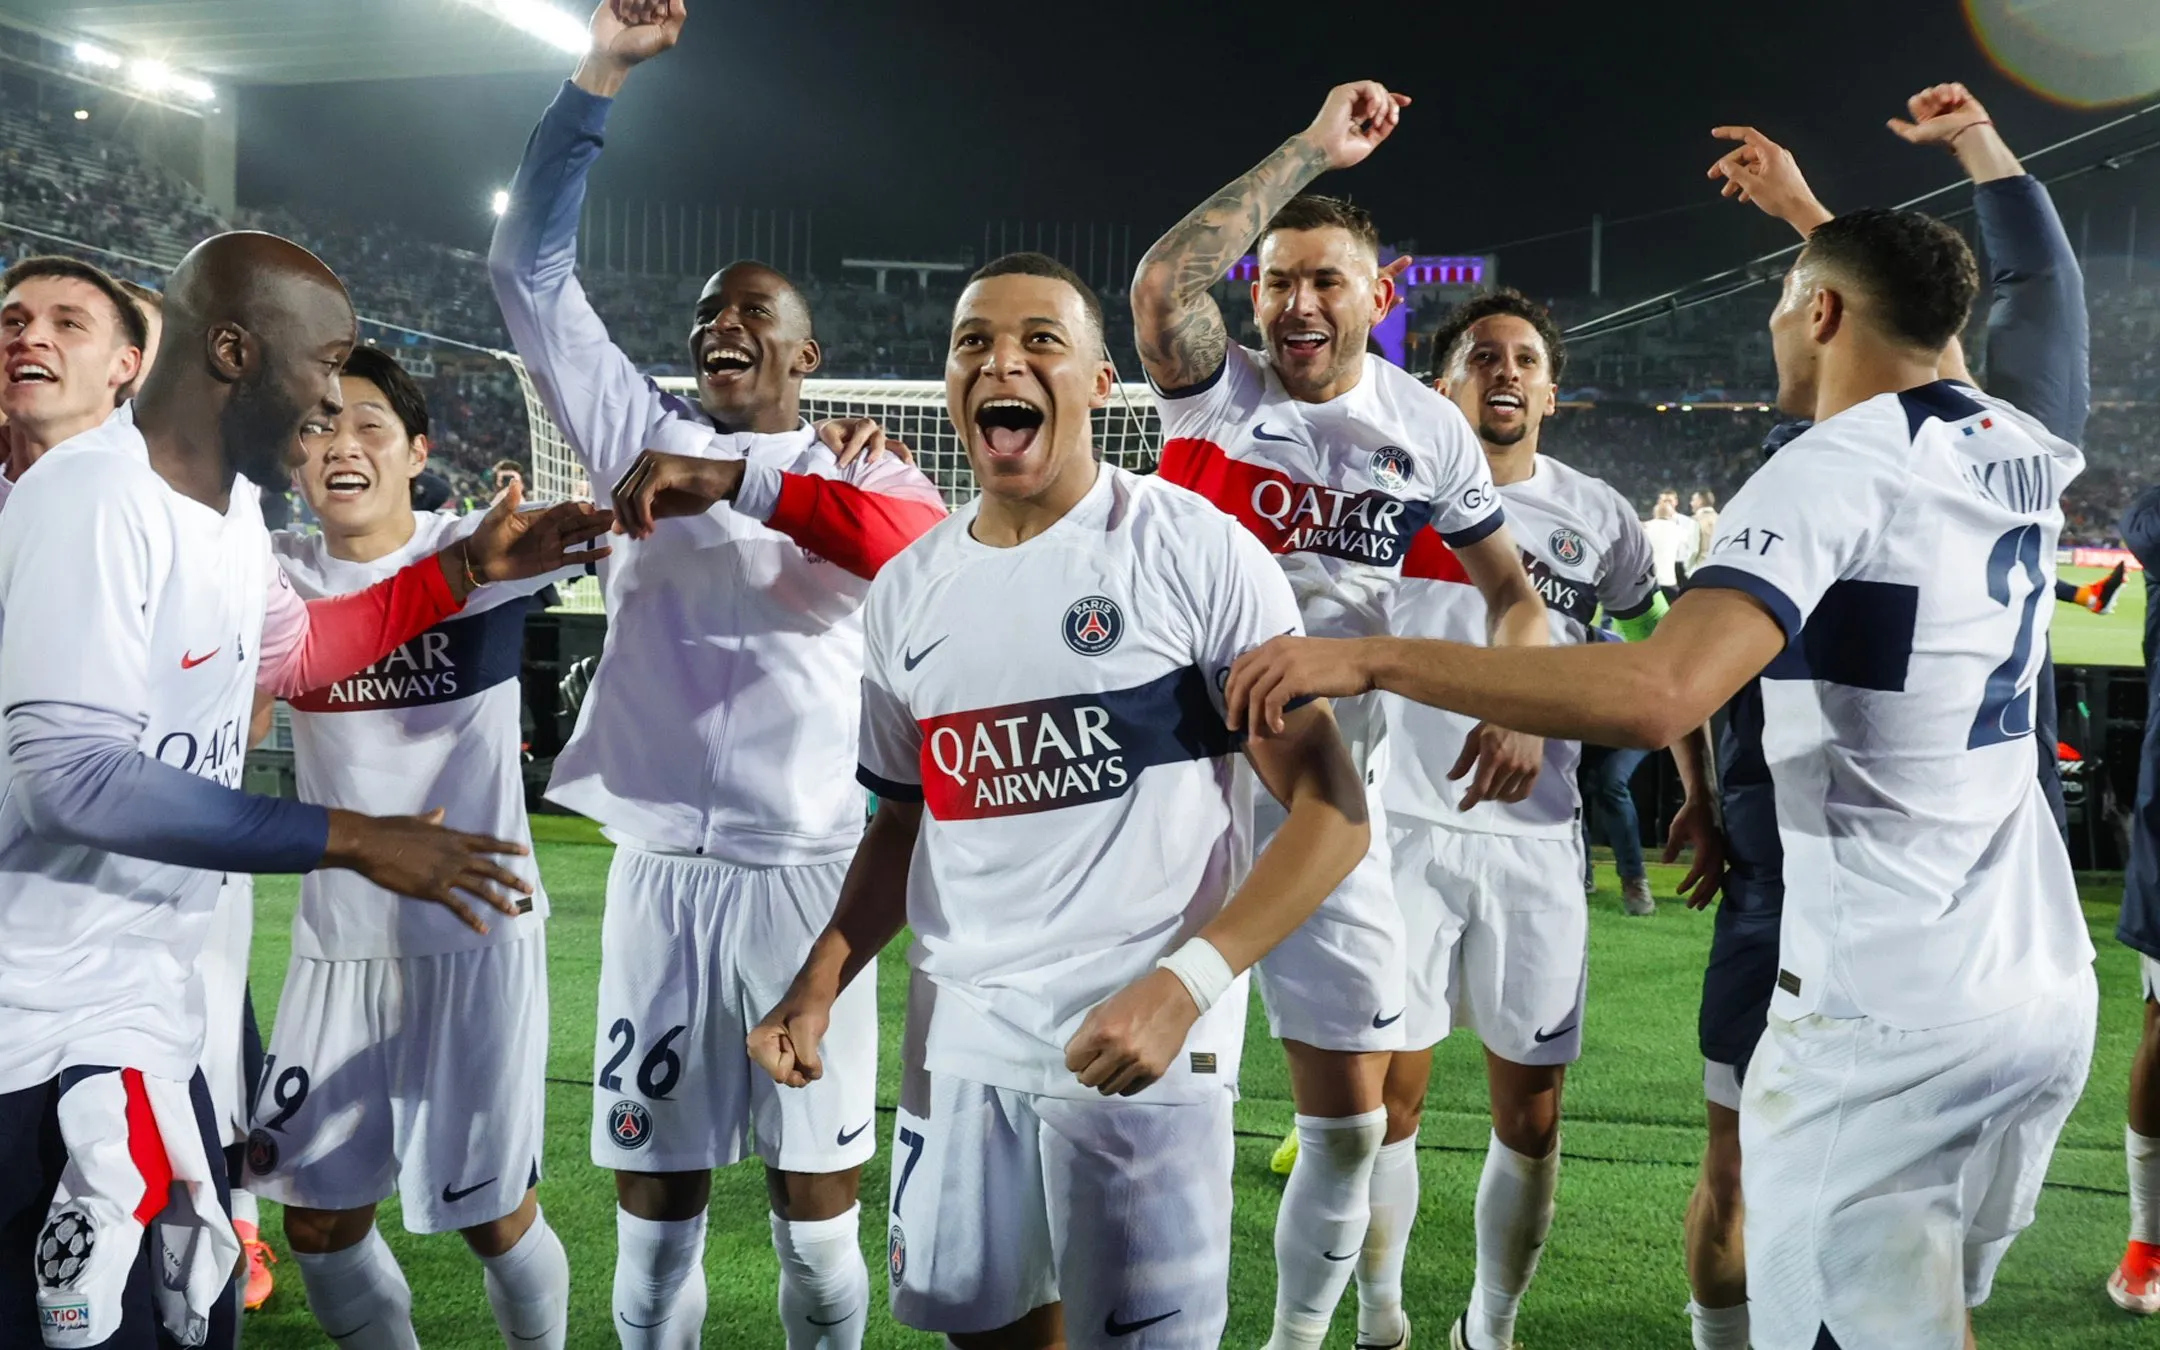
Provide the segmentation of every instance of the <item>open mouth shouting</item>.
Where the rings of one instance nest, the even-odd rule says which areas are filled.
[[[58,375],[50,366],[32,358],[22,357],[9,362],[6,367],[6,380],[11,385],[46,384],[58,384]]]
[[[324,491],[331,500],[344,501],[356,500],[366,494],[374,484],[366,474],[356,470],[341,469],[329,473],[324,480]]]
[[[722,387],[741,381],[756,365],[756,355],[748,345],[737,340],[726,338],[713,338],[703,344],[700,357],[701,376],[708,386]]]
[[[1525,401],[1519,393],[1509,390],[1491,392],[1485,399],[1485,406],[1488,411],[1502,415],[1520,415],[1525,407]]]
[[[1330,342],[1330,335],[1322,330],[1306,328],[1287,331],[1280,339],[1283,350],[1288,355],[1303,359],[1309,359],[1318,356]]]
[[[1047,419],[1044,411],[1028,401],[1014,397],[998,397],[987,400],[977,408],[975,416],[979,442],[992,461],[1018,461],[1032,449]]]

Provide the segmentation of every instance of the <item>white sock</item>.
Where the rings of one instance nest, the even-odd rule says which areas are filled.
[[[643,1219],[618,1208],[618,1250],[613,1292],[616,1333],[624,1350],[697,1350],[708,1297],[703,1262],[707,1221],[704,1214],[680,1222]]]
[[[858,1241],[859,1204],[839,1216],[819,1221],[787,1221],[776,1214],[769,1217],[780,1270],[778,1303],[789,1350],[858,1350],[863,1342],[870,1289],[869,1276]]]
[[[1558,1141],[1546,1158],[1530,1158],[1510,1150],[1494,1135],[1490,1140],[1475,1203],[1476,1279],[1467,1315],[1467,1332],[1474,1350],[1490,1350],[1511,1346],[1521,1297],[1531,1282],[1553,1217],[1560,1153]]]
[[[539,1350],[564,1350],[566,1338],[570,1274],[565,1249],[541,1212],[536,1212],[532,1225],[508,1251],[498,1256],[481,1258],[487,1297],[507,1345],[533,1345]]]
[[[257,1198],[252,1192],[237,1188],[231,1191],[231,1203],[228,1209],[229,1216],[235,1224],[244,1224],[259,1227],[260,1222],[259,1205]]]
[[[1416,1133],[1402,1140],[1383,1145],[1376,1158],[1370,1181],[1370,1220],[1356,1271],[1359,1298],[1358,1341],[1386,1345],[1403,1340],[1406,1330],[1403,1309],[1402,1275],[1409,1239],[1419,1208],[1420,1182],[1416,1153]]]
[[[1294,1116],[1300,1151],[1279,1207],[1274,1239],[1278,1281],[1274,1330],[1266,1350],[1318,1350],[1363,1245],[1369,1220],[1371,1175],[1386,1132],[1386,1110],[1378,1108],[1361,1115],[1341,1118]]]
[[[2130,1240],[2160,1245],[2160,1138],[2140,1135],[2126,1125],[2125,1132],[2130,1218]]]
[[[1693,1350],[1749,1350],[1749,1310],[1746,1302],[1727,1308],[1706,1308],[1690,1300],[1688,1308],[1692,1326]]]
[[[317,1322],[341,1350],[419,1350],[411,1320],[412,1300],[410,1287],[380,1232],[372,1229],[360,1243],[340,1251],[321,1254],[295,1252],[310,1308]]]

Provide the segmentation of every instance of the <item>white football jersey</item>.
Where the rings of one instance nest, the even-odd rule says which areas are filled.
[[[1615,617],[1635,617],[1649,608],[1657,594],[1649,541],[1630,504],[1605,482],[1540,453],[1528,478],[1498,488],[1529,579],[1545,602],[1555,646],[1599,640],[1591,624],[1599,607]],[[1477,719],[1385,694],[1392,749],[1385,795],[1387,809],[1453,828],[1540,837],[1573,837],[1580,800],[1577,778],[1580,742],[1546,739],[1544,763],[1531,795],[1520,803],[1483,802],[1465,814],[1458,806],[1470,778],[1446,779]],[[1485,645],[1488,634],[1488,607],[1451,549],[1436,535],[1427,531],[1412,544],[1395,606],[1395,630],[1399,635]]]
[[[1413,541],[1427,526],[1458,548],[1476,542],[1504,522],[1483,450],[1467,420],[1454,404],[1388,361],[1367,354],[1364,375],[1351,390],[1325,403],[1301,403],[1285,390],[1263,353],[1232,345],[1215,377],[1194,388],[1155,394],[1165,440],[1158,474],[1199,493],[1245,525],[1277,559],[1290,581],[1306,628],[1314,637],[1384,636],[1391,628],[1389,608]],[[1376,694],[1335,701],[1336,717],[1362,766],[1380,742],[1385,721]]]
[[[1299,631],[1295,602],[1277,567],[1239,525],[1184,489],[1105,465],[1088,495],[1051,529],[1015,548],[989,548],[970,535],[978,506],[962,508],[882,569],[867,598],[860,779],[881,797],[923,801],[926,807],[908,884],[913,963],[935,986],[924,1061],[929,1070],[1044,1096],[1094,1098],[1064,1065],[1065,1046],[1093,1007],[1148,971],[1219,912],[1250,864],[1250,776],[1224,723],[1219,691],[1236,656],[1273,636]],[[1244,998],[1223,999],[1192,1028],[1185,1055],[1141,1100],[1187,1100],[1228,1088],[1244,1032]]]
[[[240,785],[272,561],[255,491],[238,479],[223,514],[173,490],[154,470],[128,404],[100,427],[54,448],[17,484],[0,519],[0,707],[52,701],[144,719],[138,744],[145,755],[232,788]],[[122,1065],[186,1082],[201,1058],[202,988],[195,969],[220,888],[220,874],[42,840],[28,830],[17,795],[0,798],[0,1061],[0,1093],[43,1083],[69,1064]],[[0,757],[0,793],[12,784],[13,767]]]
[[[412,815],[443,807],[447,827],[530,845],[522,769],[520,670],[525,622],[531,595],[572,572],[478,589],[459,613],[429,628],[356,675],[290,699],[299,796],[306,801],[376,816]],[[305,876],[293,929],[293,955],[307,959],[342,960],[438,954],[519,940],[547,915],[547,901],[533,858],[504,856],[495,861],[534,885],[533,910],[516,918],[486,911],[489,934],[476,934],[444,906],[395,896],[351,870],[318,870]],[[279,531],[272,544],[293,588],[306,600],[360,592],[478,528],[485,511],[461,516],[418,512],[413,537],[404,547],[369,563],[333,558],[322,535]]]
[[[1908,1031],[1970,1020],[2064,986],[2094,959],[2066,851],[2033,772],[2034,684],[2047,649],[2062,489],[2084,467],[2082,453],[2007,404],[1957,382],[1944,381],[1870,399],[1814,426],[1760,468],[1724,512],[1710,553],[1689,586],[1739,589],[1758,599],[1786,631],[1788,646],[1762,673],[1763,747],[1773,780],[1786,883],[1775,1012],[1779,1017],[1864,1015]]]

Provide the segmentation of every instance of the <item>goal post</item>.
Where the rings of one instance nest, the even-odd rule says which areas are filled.
[[[923,472],[936,484],[950,506],[965,503],[976,490],[963,448],[947,417],[945,387],[941,381],[810,379],[803,383],[802,412],[810,420],[857,416],[877,418],[887,434],[906,442]],[[512,353],[496,353],[517,376],[528,422],[532,491],[536,500],[551,501],[590,496],[592,491],[562,431],[553,421],[523,362]],[[1095,442],[1108,462],[1136,470],[1152,466],[1160,452],[1160,422],[1146,385],[1133,383],[1115,386],[1108,405],[1093,412]],[[597,579],[587,578],[559,589],[565,611],[599,613],[603,608]],[[694,399],[696,387],[693,377],[666,377],[655,380],[661,388]]]

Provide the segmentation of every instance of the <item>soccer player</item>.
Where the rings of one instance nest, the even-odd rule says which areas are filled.
[[[353,341],[354,315],[340,283],[312,254],[276,236],[234,232],[205,241],[173,273],[169,318],[181,359],[168,352],[133,403],[46,455],[0,516],[0,704],[7,722],[0,837],[0,1009],[0,1148],[0,1339],[12,1345],[71,1330],[88,1343],[152,1345],[159,1325],[181,1343],[231,1343],[233,1238],[214,1128],[199,1071],[204,1025],[195,966],[222,871],[355,870],[399,894],[448,906],[479,927],[474,900],[510,914],[525,883],[487,856],[522,851],[514,843],[447,830],[431,817],[380,818],[236,792],[256,684],[290,692],[351,671],[459,605],[475,584],[563,566],[565,548],[607,528],[606,513],[558,510],[521,519],[504,510],[472,537],[364,594],[328,606],[308,606],[278,581],[250,482],[282,473],[304,415],[339,408],[334,373]],[[142,1170],[154,1166],[177,1184],[171,1198]]]
[[[287,975],[247,1153],[252,1185],[279,1204],[316,1320],[352,1350],[413,1347],[412,1292],[374,1224],[376,1206],[395,1189],[411,1232],[460,1231],[483,1265],[486,1294],[507,1345],[563,1346],[570,1275],[562,1245],[537,1206],[548,1023],[544,929],[547,896],[530,858],[506,864],[530,889],[530,910],[477,934],[436,908],[409,906],[350,873],[317,872],[304,879]],[[410,639],[362,672],[290,700],[300,797],[329,806],[395,815],[443,805],[448,825],[530,845],[524,800],[518,674],[530,597],[557,578],[546,575],[478,590],[459,614]],[[344,362],[339,415],[311,419],[300,435],[307,458],[294,477],[322,530],[273,536],[284,573],[303,597],[358,591],[476,529],[483,515],[415,514],[408,484],[428,458],[428,414],[422,390],[387,352],[360,346]]]
[[[23,473],[50,448],[105,421],[147,367],[149,339],[142,310],[117,281],[94,265],[63,257],[41,256],[22,260],[0,273],[0,406],[0,448],[6,452],[0,467],[0,503],[4,503]]]
[[[2126,1252],[2106,1283],[2109,1296],[2119,1307],[2142,1316],[2160,1312],[2160,803],[2160,685],[2160,604],[2154,596],[2156,568],[2160,568],[2160,488],[2147,488],[2134,500],[2122,518],[2119,533],[2145,570],[2147,600],[2144,647],[2149,709],[2141,748],[2130,834],[2130,854],[2117,932],[2118,939],[2138,951],[2145,1001],[2142,1033],[2132,1063],[2126,1132],[2130,1227]]]
[[[1764,703],[1760,681],[1750,681],[1729,703],[1719,773],[1730,862],[1704,983],[1700,1020],[1708,1125],[1705,1159],[1686,1220],[1692,1315],[1697,1350],[1743,1350],[1748,1341],[1739,1110],[1749,1060],[1761,1036],[1775,987],[1783,886],[1773,787],[1764,751]],[[1963,86],[1945,85],[1915,95],[1903,135],[1922,144],[1948,144],[1976,183],[1975,204],[1984,244],[1994,262],[1994,299],[1988,315],[1990,382],[2052,431],[2072,441],[2081,436],[2089,408],[2087,326],[2080,269],[2047,193],[2024,172]],[[1717,134],[1742,143],[1712,167],[1727,192],[1792,225],[1803,237],[1832,216],[1810,190],[1788,150],[1751,128],[1720,128]],[[2052,668],[2044,662],[2035,685],[2035,737],[2042,788],[2058,798],[2051,713]],[[1969,380],[1955,341],[1938,373]],[[1777,428],[1768,453],[1803,425]]]
[[[1668,745],[1760,675],[1764,757],[1774,786],[1785,895],[1775,992],[1742,1092],[1740,1118],[1750,1334],[1758,1350],[1877,1345],[1956,1350],[2014,1235],[2029,1223],[2049,1156],[2088,1071],[2097,1005],[2091,954],[2066,853],[2033,770],[2033,687],[2046,633],[2061,489],[2083,466],[2080,451],[2004,401],[1937,374],[1947,346],[1967,319],[1979,277],[1958,232],[1918,213],[1867,208],[1816,225],[1789,272],[1770,323],[1782,409],[1814,422],[1756,473],[1725,510],[1709,561],[1648,640],[1524,652],[1403,639],[1276,640],[1240,661],[1230,680],[1231,717],[1270,730],[1289,698],[1377,689],[1532,732],[1646,746]]]
[[[1437,532],[1487,606],[1495,642],[1547,642],[1546,613],[1508,533],[1485,460],[1461,411],[1405,372],[1366,352],[1367,335],[1393,302],[1393,279],[1380,274],[1377,233],[1368,214],[1343,200],[1297,194],[1324,171],[1357,165],[1391,133],[1408,98],[1363,81],[1334,88],[1313,123],[1170,230],[1142,259],[1131,292],[1137,344],[1161,414],[1165,441],[1159,476],[1198,491],[1247,525],[1286,571],[1309,631],[1338,635],[1382,634],[1405,559],[1428,528]],[[1387,1129],[1382,1090],[1389,1053],[1405,1045],[1404,921],[1391,889],[1385,832],[1375,828],[1367,858],[1312,919],[1261,962],[1258,979],[1272,1029],[1290,1061],[1298,1145],[1276,1224],[1277,1298],[1271,1350],[1318,1347],[1366,1235],[1372,1174]],[[1481,726],[1460,768],[1475,774],[1463,801],[1519,800],[1529,792],[1543,756],[1535,738]],[[1335,710],[1379,821],[1387,762],[1385,718],[1376,699],[1350,699]],[[1262,271],[1251,292],[1264,352],[1233,345],[1210,290],[1257,239]],[[1263,838],[1283,819],[1264,794],[1254,804]]]
[[[754,1031],[752,1053],[782,1083],[814,1086],[826,1068],[835,1007],[872,977],[871,959],[908,923],[917,940],[893,1158],[888,1246],[894,1316],[970,1350],[1044,1350],[1052,1346],[1217,1347],[1227,1317],[1234,1078],[1245,1018],[1241,973],[1290,934],[1367,852],[1365,794],[1326,705],[1289,712],[1282,740],[1247,746],[1254,771],[1287,812],[1273,844],[1253,861],[1249,791],[1222,720],[1218,682],[1237,653],[1300,624],[1291,586],[1246,531],[1183,488],[1097,462],[1089,417],[1113,392],[1099,303],[1081,279],[1051,258],[1023,252],[979,269],[956,304],[946,379],[948,408],[983,493],[886,568],[872,587],[867,607],[861,778],[880,800],[834,915],[786,996]]]
[[[875,571],[944,514],[931,482],[895,455],[841,463],[800,416],[800,387],[821,359],[805,297],[782,275],[759,262],[739,261],[710,278],[689,322],[686,347],[699,376],[696,402],[661,393],[611,341],[575,277],[576,225],[609,110],[632,67],[675,44],[685,18],[681,3],[623,3],[593,12],[591,49],[533,132],[494,239],[490,265],[508,331],[596,490],[640,514],[624,520],[635,532],[603,571],[609,625],[602,658],[548,791],[551,799],[602,822],[617,846],[606,892],[591,1156],[617,1174],[618,1246],[613,1298],[616,1333],[628,1348],[694,1346],[706,1307],[702,1258],[711,1170],[754,1154],[765,1164],[787,1345],[849,1350],[861,1344],[869,1280],[857,1241],[859,1168],[873,1154],[877,1039],[874,979],[840,1003],[826,1047],[830,1073],[810,1091],[783,1094],[746,1058],[744,1036],[778,999],[831,914],[866,814],[853,778],[862,664],[861,604]]]
[[[1385,790],[1394,892],[1404,915],[1409,992],[1403,1048],[1390,1059],[1384,1090],[1388,1131],[1371,1179],[1372,1223],[1358,1261],[1358,1346],[1386,1350],[1409,1342],[1400,1281],[1420,1193],[1415,1147],[1436,1044],[1457,1024],[1475,1031],[1483,1045],[1493,1128],[1475,1204],[1476,1278],[1469,1305],[1450,1333],[1455,1350],[1506,1350],[1551,1222],[1560,1161],[1560,1104],[1567,1066],[1580,1056],[1588,961],[1576,741],[1547,738],[1537,784],[1523,801],[1465,804],[1467,790],[1453,777],[1473,750],[1474,722],[1455,713],[1385,697],[1393,759]],[[1499,290],[1457,306],[1434,334],[1438,388],[1475,428],[1533,584],[1544,599],[1554,644],[1599,640],[1591,626],[1600,607],[1628,641],[1648,637],[1668,607],[1655,582],[1649,541],[1630,503],[1610,486],[1540,452],[1542,423],[1554,412],[1567,350],[1547,309],[1513,290]],[[1412,544],[1393,612],[1393,630],[1407,636],[1482,642],[1488,630],[1487,608],[1452,550],[1429,531]],[[1672,822],[1667,857],[1692,844],[1694,867],[1681,892],[1713,887],[1723,867],[1709,771],[1708,728],[1698,728],[1673,746],[1688,796]]]

